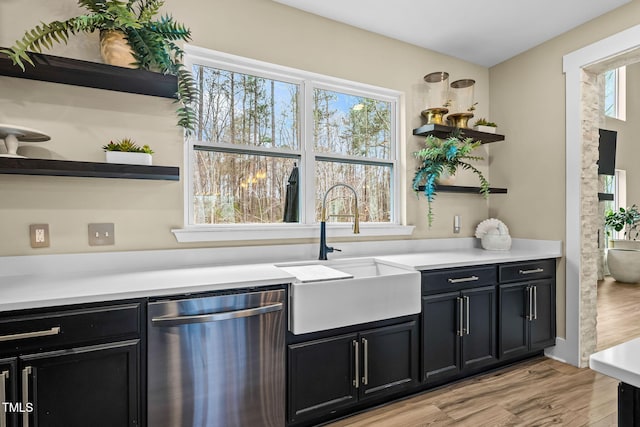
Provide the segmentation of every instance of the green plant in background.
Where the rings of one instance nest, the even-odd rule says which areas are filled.
[[[154,154],[153,150],[150,149],[149,145],[138,146],[132,139],[128,138],[123,138],[115,143],[112,141],[102,147],[104,150],[109,151],[134,152],[139,153]]]
[[[191,104],[196,100],[198,92],[192,76],[182,63],[184,52],[175,42],[180,41],[188,41],[191,37],[190,30],[182,24],[175,22],[171,16],[166,15],[155,18],[165,0],[79,0],[78,4],[88,10],[88,13],[61,21],[53,21],[49,23],[42,23],[27,31],[21,40],[17,40],[14,46],[0,51],[8,55],[15,64],[25,70],[25,62],[35,66],[27,51],[42,52],[42,49],[49,49],[55,44],[66,43],[69,37],[78,33],[89,33],[99,30],[119,30],[123,32],[132,50],[138,68],[169,74],[177,75],[177,101],[182,105],[177,109],[178,123],[190,133],[195,129],[196,116]]]
[[[417,195],[422,190],[428,202],[428,223],[430,228],[433,218],[432,203],[436,195],[436,181],[444,172],[453,176],[458,168],[470,170],[480,179],[480,191],[486,198],[489,194],[489,182],[478,169],[468,162],[482,160],[484,157],[473,156],[469,153],[481,145],[481,141],[475,141],[471,138],[460,138],[460,131],[452,133],[447,139],[440,139],[432,135],[427,135],[424,148],[412,154],[422,162],[415,173],[412,186]]]
[[[474,126],[481,126],[497,127],[497,124],[493,122],[490,122],[483,118],[479,118],[475,123]]]
[[[624,208],[620,207],[618,211],[609,210],[605,214],[605,228],[613,229],[617,232],[624,230],[624,237],[628,240],[637,240],[640,235],[640,231],[638,227],[640,223],[640,212],[635,204],[630,207]],[[606,230],[607,236],[610,236],[610,230]]]

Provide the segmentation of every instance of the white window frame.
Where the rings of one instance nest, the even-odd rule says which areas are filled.
[[[609,71],[614,71],[614,111],[612,115],[606,114],[606,105],[603,105],[603,110],[606,116],[612,118],[623,121],[626,121],[626,65]]]
[[[360,164],[370,163],[392,165],[391,182],[391,221],[383,223],[361,223],[360,234],[366,236],[404,236],[412,234],[414,227],[401,224],[402,213],[400,184],[402,172],[400,119],[404,103],[404,96],[401,92],[264,62],[185,44],[185,66],[189,69],[196,64],[292,83],[300,85],[299,104],[304,115],[301,119],[301,138],[299,151],[290,151],[300,155],[300,169],[303,174],[302,179],[306,187],[302,194],[305,199],[300,205],[300,223],[246,224],[191,224],[193,192],[194,145],[208,145],[221,147],[226,144],[198,141],[192,137],[186,138],[184,149],[184,227],[172,230],[179,242],[313,238],[319,236],[319,225],[316,221],[314,191],[309,191],[314,185],[316,155],[327,159],[352,160]],[[362,159],[362,157],[313,152],[313,88],[369,97],[389,102],[393,105],[391,116],[394,140],[392,159]],[[351,225],[347,223],[327,223],[328,235],[334,237],[352,235]],[[274,150],[252,147],[249,151],[270,153],[277,151],[283,152],[288,150]],[[234,150],[239,148],[231,144]]]

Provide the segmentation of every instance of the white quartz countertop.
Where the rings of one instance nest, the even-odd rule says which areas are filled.
[[[543,259],[556,258],[562,255],[558,250],[543,250],[534,248],[530,249],[514,249],[507,251],[491,251],[475,248],[462,249],[403,254],[376,257],[376,259],[392,264],[410,267],[419,270],[430,270],[444,268],[468,266]]]
[[[640,338],[635,339],[590,355],[589,367],[593,370],[633,386],[640,388]]]
[[[156,297],[291,283],[295,278],[293,274],[275,266],[289,262],[322,264],[312,256],[317,252],[317,245],[292,245],[194,250],[149,251],[94,254],[73,254],[13,257],[0,257],[0,312],[13,310],[145,297]],[[340,243],[343,253],[333,254],[332,259],[359,258],[374,258],[397,267],[421,270],[562,257],[561,243],[556,241],[517,240],[510,251],[487,251],[473,247],[475,239],[444,239],[350,243]],[[104,270],[106,265],[118,267],[116,271]]]
[[[0,311],[42,307],[143,297],[161,296],[250,287],[284,284],[290,283],[294,278],[291,274],[270,264],[255,264],[249,265],[206,267],[178,268],[171,269],[120,273],[103,273],[99,274],[71,273],[44,277],[36,275],[28,275],[0,278]]]

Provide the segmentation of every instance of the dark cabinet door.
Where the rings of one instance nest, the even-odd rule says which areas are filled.
[[[27,355],[19,357],[19,367],[23,388],[22,393],[27,393],[28,401],[32,404],[33,410],[29,415],[29,426],[52,427],[87,427],[140,426],[140,395],[139,380],[140,340],[130,340],[121,342]]]
[[[360,333],[360,340],[362,361],[359,365],[361,372],[359,394],[361,398],[370,397],[393,393],[401,389],[415,385],[419,381],[418,374],[418,339],[417,324],[414,320],[406,323],[379,328]]]
[[[306,342],[289,346],[288,350],[289,362],[289,417],[292,422],[330,413],[344,407],[352,404],[357,401],[356,377],[355,354],[359,350],[358,334],[348,334],[340,336]]]
[[[423,363],[423,380],[428,383],[455,376],[460,372],[460,348],[461,318],[462,312],[460,292],[451,292],[422,297],[423,311],[422,333],[423,345],[422,351]]]
[[[529,348],[528,332],[529,324],[528,318],[529,314],[529,288],[527,283],[516,283],[512,284],[504,284],[499,286],[499,358],[506,358],[515,357],[528,352]]]
[[[530,350],[538,350],[555,344],[555,329],[556,325],[555,316],[555,288],[553,280],[543,280],[539,281],[531,282],[531,287],[533,306],[533,311],[530,322]]]
[[[16,376],[17,368],[17,358],[8,358],[6,359],[0,359],[0,426],[18,427],[18,416],[19,412],[22,408],[21,402],[18,398],[18,380]]]
[[[497,361],[496,344],[496,286],[484,286],[486,287],[475,288],[461,292],[462,302],[464,313],[463,317],[462,354],[461,370],[469,370],[479,368]]]

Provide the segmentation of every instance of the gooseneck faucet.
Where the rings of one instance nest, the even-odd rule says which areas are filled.
[[[329,215],[329,217],[334,217],[338,216],[345,217],[354,217],[353,232],[355,234],[359,234],[359,217],[357,193],[353,187],[347,184],[341,183],[337,183],[330,187],[325,193],[323,198],[322,205],[320,228],[320,245],[319,260],[327,260],[327,254],[335,251],[339,251],[341,250],[332,247],[328,247],[326,243],[326,221],[328,217],[326,211],[326,202],[328,194],[336,187],[344,187],[350,189],[353,193],[355,206],[353,215],[345,214],[347,215]]]

